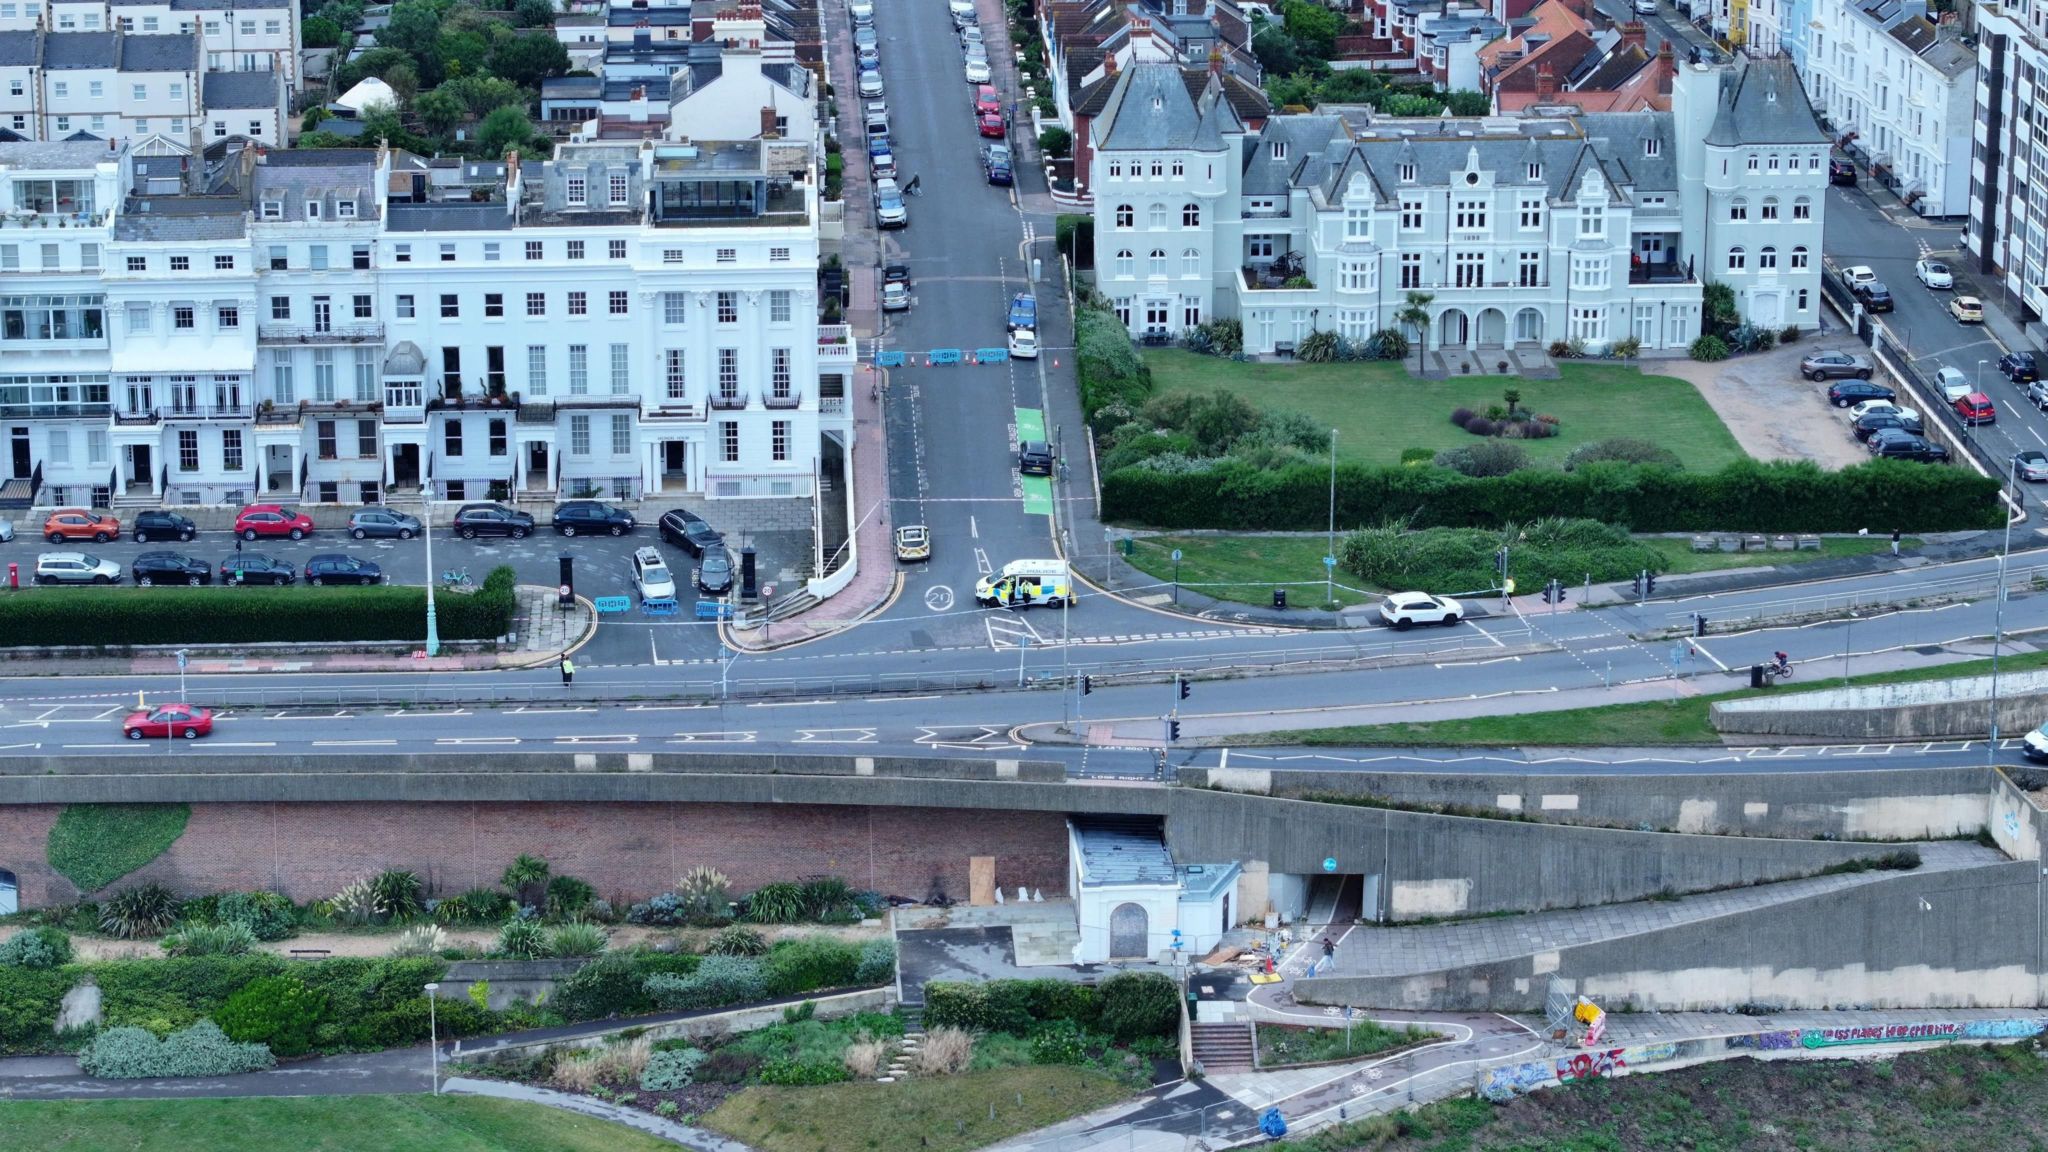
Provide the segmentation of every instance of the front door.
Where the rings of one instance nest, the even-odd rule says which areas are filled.
[[[149,445],[132,445],[128,448],[129,454],[130,470],[128,478],[129,483],[146,484],[152,483],[151,458],[151,450]]]
[[[393,448],[393,488],[414,488],[420,483],[420,446],[413,444],[395,444]]]
[[[1113,909],[1110,927],[1110,955],[1112,959],[1141,958],[1147,955],[1148,927],[1148,914],[1143,906],[1134,902],[1127,902]]]
[[[530,441],[528,449],[527,487],[532,488],[551,488],[549,472],[549,445],[543,441]]]
[[[687,474],[687,443],[683,441],[663,441],[662,445],[663,455],[663,471],[664,477],[682,476]]]
[[[12,478],[26,478],[32,476],[33,466],[29,435],[29,429],[25,427],[14,427],[11,432],[12,452]]]

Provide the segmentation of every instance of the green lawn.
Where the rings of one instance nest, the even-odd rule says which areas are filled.
[[[41,1101],[0,1103],[0,1147],[52,1152],[369,1152],[672,1152],[674,1145],[622,1126],[533,1104],[465,1096],[410,1095],[201,1100]]]
[[[1875,535],[1867,537],[1823,537],[1820,552],[1775,552],[1699,553],[1692,551],[1689,538],[1638,537],[1641,542],[1662,552],[1670,563],[1666,573],[1686,573],[1748,567],[1795,564],[1819,559],[1860,556],[1888,552],[1890,544],[1888,535]],[[1918,538],[1902,537],[1901,549],[1908,553],[1918,549],[1923,542]]]
[[[1404,448],[1444,449],[1474,442],[1474,438],[1448,422],[1451,412],[1462,405],[1476,410],[1503,403],[1502,391],[1512,386],[1522,392],[1521,407],[1559,417],[1561,435],[1547,440],[1522,442],[1535,460],[1554,460],[1585,443],[1621,436],[1648,439],[1674,450],[1690,470],[1711,471],[1746,456],[1729,431],[1691,383],[1617,364],[1561,363],[1562,378],[1554,381],[1494,376],[1419,381],[1393,362],[1356,362],[1332,364],[1242,363],[1176,349],[1146,351],[1157,391],[1231,389],[1263,407],[1297,410],[1338,431],[1339,458],[1370,464],[1397,464]]]
[[[1711,702],[1770,693],[1780,694],[1840,687],[1839,677],[1774,689],[1746,689],[1671,701],[1658,701],[1425,722],[1351,726],[1256,734],[1238,740],[1244,744],[1336,746],[1523,746],[1624,747],[1687,744],[1717,744],[1721,742],[1708,717]],[[1924,668],[1899,670],[1852,677],[1851,685],[1869,685],[1974,676],[1990,672],[1990,660],[1980,659]],[[2048,667],[2048,651],[2010,654],[2000,660],[2001,671],[2020,671]]]
[[[1103,1072],[1065,1066],[1029,1066],[907,1080],[892,1084],[852,1083],[802,1088],[750,1087],[729,1098],[704,1118],[704,1124],[766,1152],[964,1152],[1115,1103],[1130,1095],[1130,1089]]]
[[[1259,1068],[1269,1068],[1361,1058],[1404,1046],[1437,1039],[1440,1034],[1415,1025],[1400,1029],[1386,1027],[1374,1021],[1361,1019],[1353,1022],[1348,1030],[1340,1023],[1329,1027],[1258,1024]]]

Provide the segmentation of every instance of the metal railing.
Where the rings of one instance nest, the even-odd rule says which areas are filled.
[[[1999,593],[1998,573],[1994,571],[1899,587],[1877,586],[1743,604],[1702,601],[1700,608],[1664,613],[1666,628],[1690,631],[1696,616],[1706,616],[1710,631],[1725,631],[1733,625],[1753,625],[1764,622],[1846,615],[1867,608],[1927,605],[1992,597]],[[2048,564],[2008,568],[2005,583],[2009,596],[2011,588],[2048,587]]]

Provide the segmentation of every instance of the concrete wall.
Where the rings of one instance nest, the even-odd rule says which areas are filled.
[[[1686,892],[1809,875],[1835,862],[1871,855],[1869,845],[1818,841],[1700,836],[1457,817],[1239,795],[1209,790],[1174,789],[1170,792],[1166,839],[1176,860],[1187,864],[1237,858],[1263,861],[1270,873],[1321,874],[1325,858],[1336,858],[1338,873],[1386,876],[1389,918],[1394,920],[1581,906],[1639,899],[1667,890]]]
[[[1984,825],[1991,769],[1972,767],[1842,772],[1558,775],[1187,769],[1180,771],[1184,784],[1293,798],[1313,794],[1371,796],[1405,804],[1444,804],[1516,814],[1548,823],[1789,838],[1827,835],[1847,839],[1928,839],[1970,834]]]
[[[1936,680],[1753,697],[1713,703],[1710,710],[1713,724],[1722,733],[1777,736],[1807,736],[1839,741],[1911,740],[1985,734],[1990,713],[1991,676]],[[1999,680],[1998,725],[2001,732],[2022,733],[2036,726],[2048,709],[2048,672],[2005,673]]]
[[[2042,847],[2044,814],[2003,770],[1993,774],[1993,786],[1989,801],[1990,814],[1987,827],[1998,847],[2014,860],[2040,860]]]
[[[655,1040],[678,1038],[703,1038],[751,1031],[783,1023],[784,1000],[775,1003],[649,1024],[642,1020],[622,1021],[616,1029],[569,1039],[534,1039],[519,1041],[488,1037],[457,1041],[449,1059],[492,1064],[510,1058],[536,1055],[549,1050],[576,1050],[603,1047],[628,1030]],[[818,1019],[833,1019],[865,1012],[888,1012],[894,1001],[894,989],[883,988],[809,998]]]
[[[1997,1007],[2038,1005],[2043,996],[2042,877],[2034,861],[1958,871],[1892,873],[1866,884],[1738,914],[1504,961],[1401,977],[1334,977],[1298,981],[1294,995],[1302,1002],[1432,1010],[1540,1011],[1552,975],[1609,1009],[1688,1011],[1757,1003],[1787,1010],[1868,1007]]]

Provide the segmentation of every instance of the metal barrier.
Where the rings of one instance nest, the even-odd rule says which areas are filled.
[[[657,598],[643,601],[641,607],[643,614],[651,616],[671,616],[678,615],[680,611],[680,606],[674,598]]]
[[[1898,588],[1875,586],[1824,594],[1742,604],[1708,603],[1701,609],[1665,613],[1665,627],[1689,632],[1696,615],[1706,615],[1710,629],[1726,630],[1725,626],[1735,624],[1748,625],[1770,621],[1839,615],[1869,607],[1882,607],[1985,598],[1999,594],[1998,573],[1990,572]],[[2048,584],[2048,565],[2009,568],[2006,578],[2006,589]]]
[[[981,364],[1000,363],[1007,362],[1009,358],[1008,348],[979,348],[974,350],[974,362]]]
[[[927,353],[927,361],[928,365],[957,364],[962,361],[962,353],[960,349],[933,349]]]

